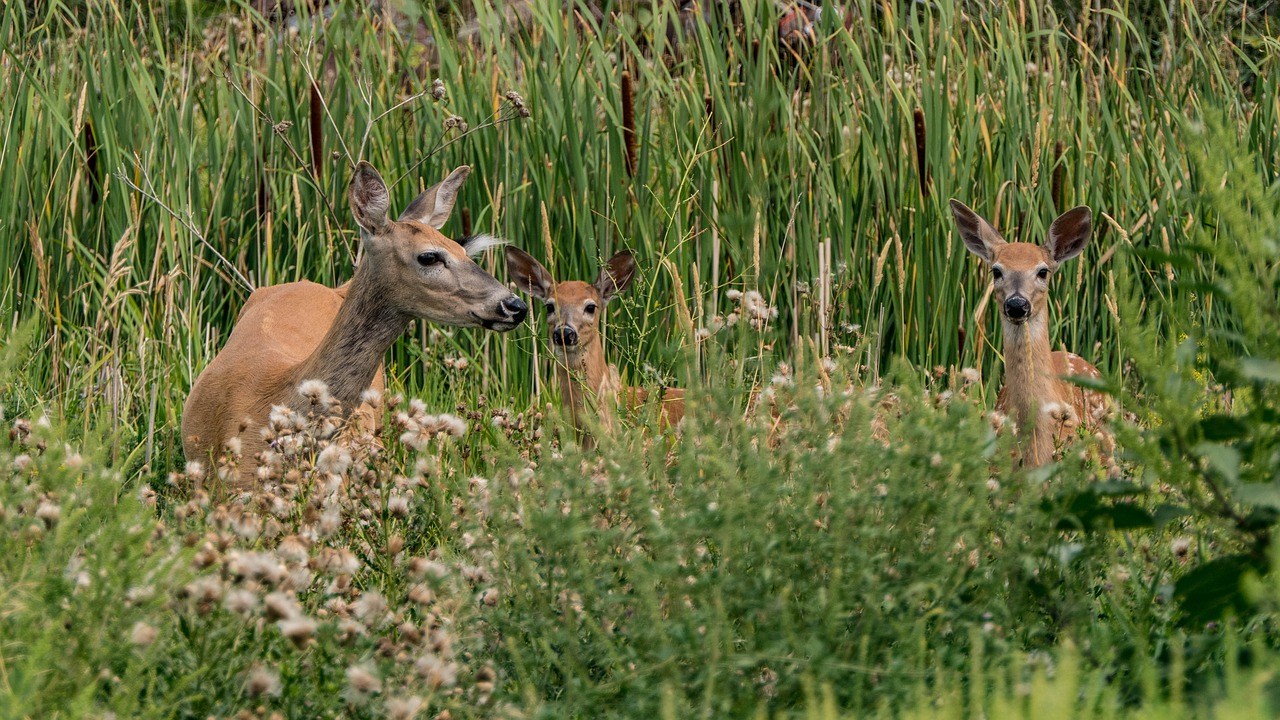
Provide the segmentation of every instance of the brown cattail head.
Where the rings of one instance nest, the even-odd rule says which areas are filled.
[[[260,159],[260,166],[258,170],[258,184],[256,201],[257,207],[258,217],[261,218],[265,217],[270,207],[271,198],[269,189],[266,182],[267,152],[267,145],[263,144],[261,148]]]
[[[310,87],[310,97],[309,130],[313,175],[318,182],[321,178],[321,174],[323,151],[322,130],[323,116],[323,106],[318,86],[313,82]]]
[[[929,194],[929,188],[931,183],[926,152],[927,144],[925,121],[923,110],[918,107],[914,112],[914,124],[918,173],[921,198],[927,198]]]
[[[637,141],[635,128],[634,105],[632,81],[630,72],[624,70],[621,74],[620,84],[622,108],[624,148],[626,167],[629,176],[634,177],[636,168],[637,152]]]
[[[463,207],[461,210],[461,228],[463,237],[470,237],[472,234],[472,220],[469,208]]]

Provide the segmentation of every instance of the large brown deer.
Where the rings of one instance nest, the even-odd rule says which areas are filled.
[[[266,448],[263,431],[273,406],[285,405],[306,415],[312,402],[298,390],[301,383],[311,379],[322,381],[340,413],[348,414],[360,406],[366,389],[382,390],[381,365],[387,350],[415,317],[450,326],[477,326],[502,332],[514,328],[526,317],[528,306],[469,257],[494,243],[485,235],[454,242],[439,231],[449,217],[469,167],[461,166],[413,200],[396,221],[389,219],[389,191],[377,171],[363,161],[356,168],[348,199],[363,240],[363,257],[352,280],[336,290],[306,280],[257,289],[251,294],[222,350],[196,380],[185,405],[181,426],[186,459],[206,462],[236,438],[243,458],[238,486],[252,486],[257,463],[250,461]]]
[[[1079,356],[1067,351],[1051,351],[1048,330],[1048,293],[1050,281],[1061,264],[1081,254],[1091,234],[1091,211],[1083,206],[1065,212],[1052,223],[1045,246],[1024,242],[1006,242],[990,223],[962,203],[953,199],[950,203],[955,221],[966,247],[990,267],[994,298],[1001,314],[1004,344],[1005,378],[997,402],[997,410],[1013,417],[1019,431],[1023,463],[1035,467],[1051,460],[1055,449],[1074,437],[1078,427],[1095,430],[1109,407],[1107,396],[1063,380],[1064,375],[1100,379],[1099,370]]]
[[[571,281],[557,283],[546,269],[534,258],[515,247],[509,246],[505,250],[508,275],[518,288],[545,303],[558,383],[563,403],[567,403],[572,424],[588,446],[591,442],[587,434],[590,407],[596,408],[601,424],[607,428],[612,426],[612,407],[620,401],[629,411],[647,403],[649,393],[645,389],[622,386],[616,369],[605,361],[600,326],[606,303],[629,287],[636,273],[635,258],[629,250],[617,253],[601,268],[595,282]],[[664,388],[659,407],[659,428],[676,426],[684,416],[684,391],[676,388]]]

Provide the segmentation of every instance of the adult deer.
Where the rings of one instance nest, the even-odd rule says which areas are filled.
[[[627,289],[635,278],[636,262],[630,250],[617,253],[601,269],[594,283],[579,281],[556,282],[548,271],[534,258],[515,247],[509,246],[505,250],[508,275],[518,288],[545,303],[558,383],[562,400],[568,404],[571,421],[580,436],[586,437],[589,405],[598,409],[602,426],[612,426],[611,407],[621,400],[630,411],[648,402],[648,392],[641,388],[623,387],[616,369],[605,361],[599,326],[607,302]],[[684,416],[684,391],[676,388],[664,388],[659,407],[659,427],[674,427]]]
[[[459,189],[471,169],[463,165],[413,200],[396,222],[389,219],[389,193],[377,170],[363,161],[357,167],[349,191],[350,206],[361,232],[364,254],[351,282],[334,290],[307,280],[257,289],[251,294],[222,350],[196,380],[185,405],[182,422],[184,450],[187,460],[207,460],[237,437],[243,457],[251,459],[267,447],[262,433],[273,406],[284,405],[306,414],[312,402],[298,391],[303,380],[323,381],[341,413],[348,414],[358,407],[367,388],[382,389],[381,365],[386,351],[414,317],[446,325],[475,326],[506,332],[525,319],[529,307],[468,257],[495,243],[486,235],[455,242],[439,232],[451,213]],[[256,462],[241,463],[239,486],[253,485]]]
[[[967,249],[981,258],[991,269],[994,298],[1000,310],[1004,342],[1005,378],[997,400],[997,410],[1014,417],[1021,437],[1024,464],[1037,466],[1052,460],[1054,450],[1074,436],[1078,427],[1095,430],[1109,406],[1106,396],[1063,380],[1063,375],[1099,379],[1100,371],[1079,356],[1067,351],[1051,352],[1048,330],[1048,289],[1051,278],[1062,263],[1082,254],[1091,233],[1091,211],[1083,206],[1065,212],[1052,223],[1045,246],[1023,242],[1006,242],[990,223],[954,198],[950,203],[956,224]]]

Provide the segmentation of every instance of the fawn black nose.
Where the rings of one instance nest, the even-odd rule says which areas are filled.
[[[579,337],[573,328],[566,326],[561,326],[554,329],[551,336],[553,343],[559,346],[566,347],[576,346]]]
[[[1005,314],[1011,319],[1018,320],[1025,319],[1029,316],[1031,309],[1030,303],[1025,297],[1019,296],[1012,296],[1006,299],[1004,306]]]
[[[510,317],[512,323],[518,324],[522,322],[528,313],[528,305],[522,300],[516,296],[512,295],[501,302],[500,307],[504,314]]]

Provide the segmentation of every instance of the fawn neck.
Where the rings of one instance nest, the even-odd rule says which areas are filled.
[[[315,351],[298,366],[289,389],[295,405],[300,401],[300,396],[293,392],[299,382],[315,378],[324,382],[333,398],[339,402],[343,413],[349,413],[360,404],[360,396],[371,384],[387,350],[406,329],[409,319],[381,299],[386,295],[380,289],[371,269],[364,263],[357,271],[346,297],[330,329]]]
[[[585,414],[591,405],[595,405],[603,418],[607,418],[608,412],[603,406],[606,399],[617,391],[616,383],[612,378],[612,370],[605,361],[602,343],[598,337],[595,341],[571,351],[555,351],[557,365],[556,369],[562,400],[569,403],[573,425],[579,430],[583,429]]]
[[[1013,414],[1021,433],[1031,433],[1028,441],[1032,463],[1038,465],[1051,459],[1053,434],[1042,418],[1049,404],[1061,402],[1060,383],[1054,375],[1047,325],[1047,311],[1036,314],[1024,323],[1014,323],[1006,318],[1002,320],[1004,341],[1006,409]]]

